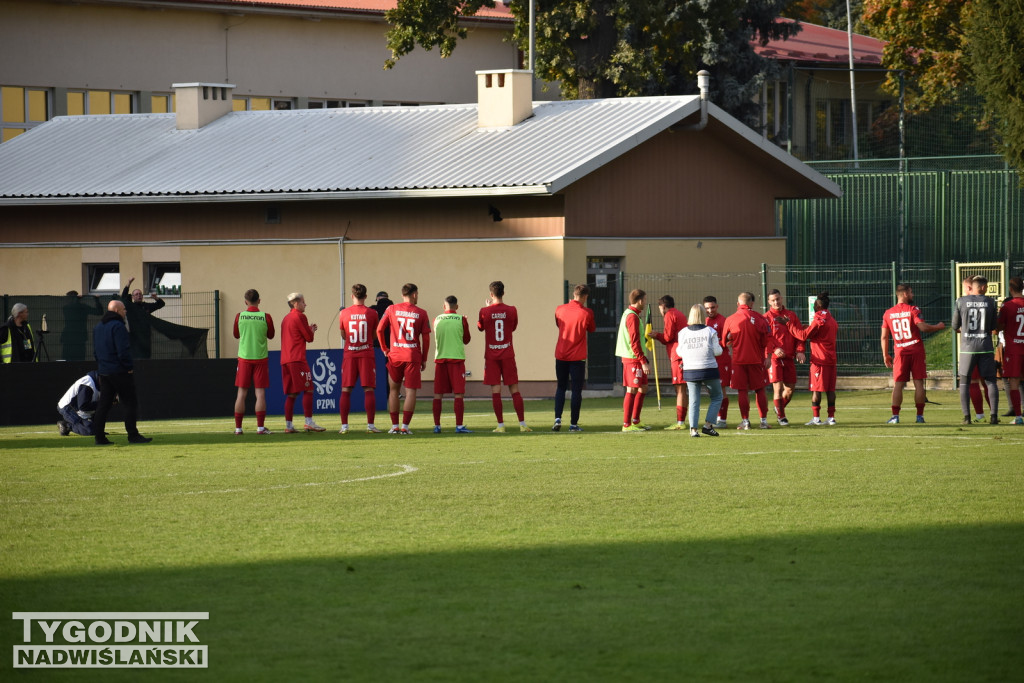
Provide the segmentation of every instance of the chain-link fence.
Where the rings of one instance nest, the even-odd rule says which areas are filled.
[[[218,292],[188,292],[177,296],[164,297],[165,306],[152,313],[129,304],[128,324],[134,358],[173,359],[218,357],[219,339]],[[40,361],[77,360],[93,360],[92,330],[105,312],[112,296],[61,296],[4,294],[3,299],[4,320],[8,317],[14,304],[21,303],[28,307],[30,324],[38,340],[38,357]]]

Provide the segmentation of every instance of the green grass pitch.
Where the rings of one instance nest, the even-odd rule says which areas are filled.
[[[121,424],[111,424],[113,447],[95,448],[87,438],[58,436],[55,427],[0,427],[0,606],[0,678],[6,681],[308,681],[811,681],[815,680],[1010,681],[1024,678],[1024,428],[1010,425],[959,427],[959,401],[953,392],[932,392],[923,426],[910,420],[889,427],[888,392],[840,393],[837,427],[804,427],[810,415],[808,394],[800,392],[787,410],[795,426],[738,433],[735,398],[720,439],[661,430],[674,420],[674,405],[646,403],[643,420],[656,428],[644,434],[620,434],[621,399],[584,400],[581,434],[551,433],[551,402],[527,402],[532,433],[519,434],[508,402],[509,434],[494,434],[489,402],[470,402],[466,423],[476,434],[455,435],[447,400],[443,435],[430,434],[430,403],[420,405],[409,437],[362,433],[353,415],[354,432],[338,436],[338,417],[319,418],[327,433],[284,435],[280,416],[267,421],[276,434],[258,438],[250,415],[242,438],[233,436],[231,419],[142,423],[153,444],[127,447]],[[12,646],[22,642],[15,611],[204,611],[211,616],[195,630],[210,651],[206,670],[37,670],[12,668]]]

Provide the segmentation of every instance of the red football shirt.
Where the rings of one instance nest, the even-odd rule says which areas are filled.
[[[1009,354],[1016,355],[1024,355],[1024,297],[1016,297],[1004,303],[999,313],[998,324],[1003,333],[1004,345],[1004,351]]]
[[[306,344],[313,341],[314,335],[305,314],[293,308],[283,319],[281,325],[281,363],[306,362]]]
[[[594,315],[592,310],[573,300],[556,308],[555,315],[555,321],[559,331],[555,352],[555,360],[572,361],[587,360],[587,332],[592,333],[596,331],[596,325]]]
[[[791,311],[784,308],[778,311],[771,309],[764,313],[764,317],[769,324],[769,330],[778,347],[782,348],[788,358],[794,357],[796,352],[803,352],[805,347],[792,333],[787,325],[789,320],[795,320],[799,326],[798,316]]]
[[[378,315],[375,309],[358,304],[343,308],[339,313],[339,325],[345,344],[344,348],[345,354],[351,357],[374,357],[373,342],[378,322]]]
[[[730,351],[726,345],[724,332],[725,328],[726,317],[719,313],[714,316],[707,317],[705,324],[716,331],[719,337],[719,342],[723,349],[722,355],[718,357],[720,364],[724,357],[727,361],[730,355]]]
[[[485,333],[485,358],[496,359],[514,358],[513,335],[518,323],[517,311],[515,307],[499,303],[495,303],[480,309],[477,328]]]
[[[425,310],[411,303],[403,302],[390,306],[377,326],[377,335],[382,348],[391,362],[409,362],[422,364],[429,351],[430,321]],[[389,339],[383,335],[390,329]]]
[[[680,362],[680,358],[677,353],[678,335],[679,331],[687,326],[687,319],[682,312],[675,308],[671,308],[665,310],[664,321],[664,328],[663,332],[651,334],[653,338],[666,345],[670,361],[674,363]]]
[[[836,320],[826,309],[815,313],[813,319],[807,328],[801,329],[800,324],[794,315],[790,320],[788,324],[791,333],[798,339],[810,342],[811,362],[817,365],[836,365],[837,361],[836,348],[836,342],[838,327]]]
[[[772,336],[767,322],[763,316],[746,305],[740,305],[735,313],[726,319],[724,333],[726,342],[732,346],[732,357],[734,365],[757,364],[763,364],[766,353],[772,353],[777,346]]]
[[[925,322],[919,309],[915,306],[900,303],[884,312],[882,328],[888,329],[893,339],[896,352],[902,354],[925,353],[921,335],[917,325]]]

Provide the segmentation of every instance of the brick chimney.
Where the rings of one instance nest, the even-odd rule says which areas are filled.
[[[513,126],[533,115],[532,104],[533,76],[532,71],[507,69],[497,70],[477,71],[478,85],[478,126],[487,128]]]
[[[172,85],[176,94],[176,104],[177,130],[192,130],[200,128],[233,110],[232,93],[235,86],[230,84],[200,83],[176,83]]]

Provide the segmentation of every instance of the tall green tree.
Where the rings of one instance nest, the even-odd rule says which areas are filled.
[[[696,93],[696,72],[704,67],[712,73],[712,101],[752,124],[756,108],[750,103],[766,78],[775,77],[778,65],[757,55],[750,43],[791,36],[799,32],[799,24],[775,21],[796,0],[536,0],[536,45],[535,66],[539,78],[558,82],[567,99],[663,94]],[[418,46],[428,50],[437,47],[442,57],[448,57],[468,32],[459,20],[473,16],[484,6],[494,7],[493,0],[399,0],[396,8],[385,15],[389,23],[388,46],[393,55],[385,65],[387,69]],[[527,46],[528,0],[512,0],[511,11],[517,19],[512,39],[524,50]]]
[[[977,90],[983,95],[987,107],[994,116],[1004,158],[1020,172],[1021,183],[1024,187],[1024,77],[1024,0],[974,0],[974,11],[967,28],[968,62],[974,77]]]

